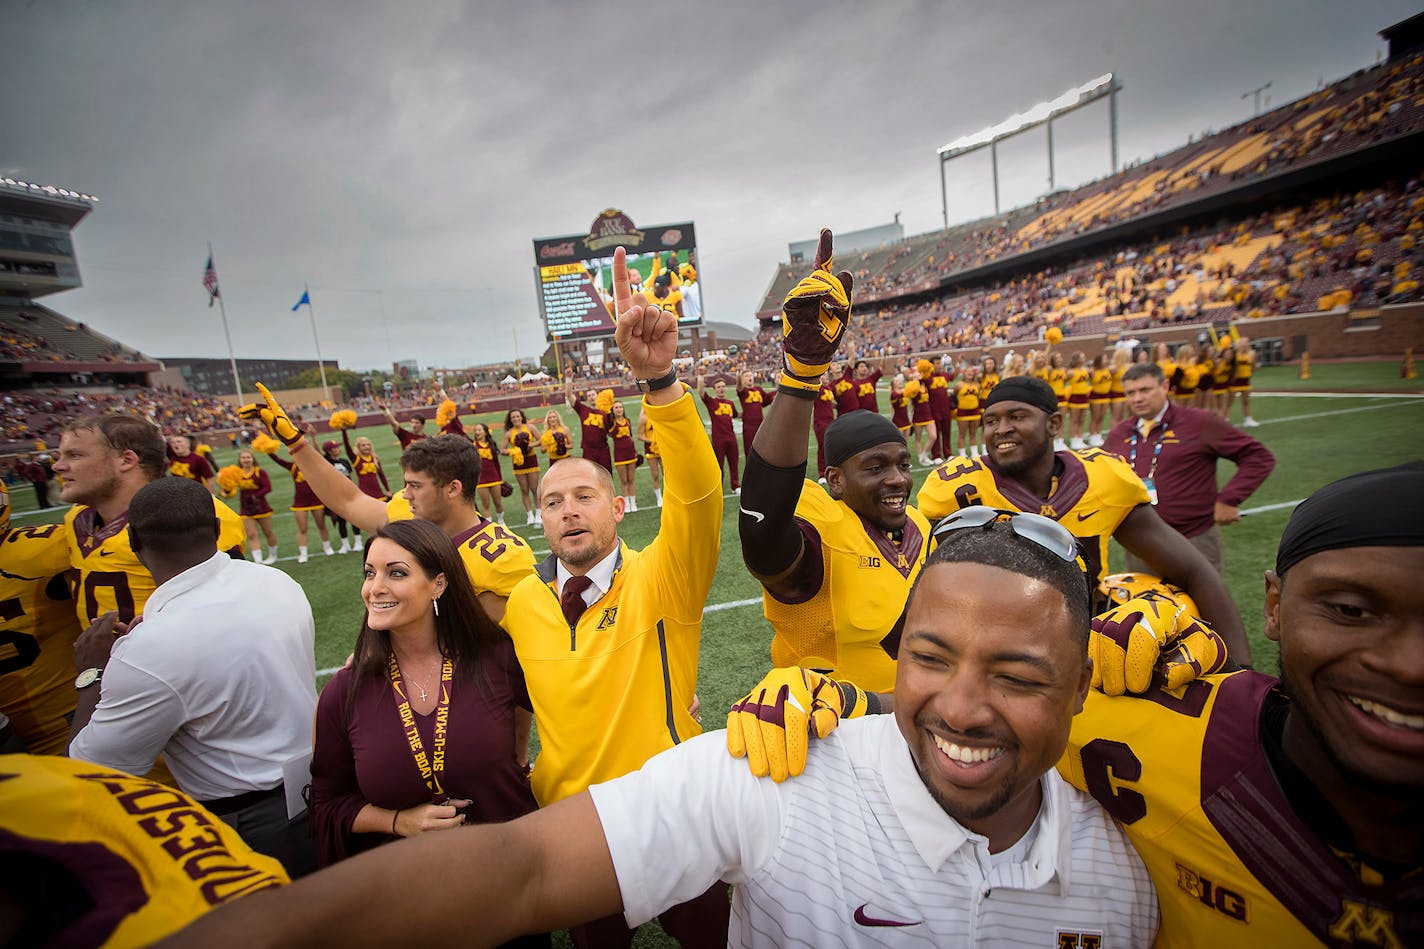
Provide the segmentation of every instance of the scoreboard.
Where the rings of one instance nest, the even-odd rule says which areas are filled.
[[[621,245],[626,251],[630,277],[648,300],[678,314],[679,325],[696,326],[703,322],[700,275],[698,271],[694,224],[688,222],[637,228],[626,214],[613,208],[600,213],[587,234],[534,239],[537,293],[548,341],[612,336],[614,332],[612,263],[614,250]]]

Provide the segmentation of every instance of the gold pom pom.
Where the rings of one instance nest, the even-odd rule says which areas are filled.
[[[1063,333],[1060,327],[1054,326],[1048,329],[1045,334],[1045,340],[1051,345],[1055,345],[1061,342],[1063,338]]]
[[[229,495],[237,489],[244,478],[244,471],[238,465],[228,465],[219,469],[216,474],[216,479],[223,492]]]
[[[601,391],[596,395],[595,402],[597,408],[602,412],[611,414],[615,398],[613,390],[610,388]]]
[[[345,409],[334,412],[329,419],[329,427],[334,430],[354,428],[357,422],[357,414],[354,410]]]
[[[265,433],[259,433],[254,437],[251,448],[258,452],[271,455],[276,453],[281,447],[281,442],[275,438]]]
[[[438,427],[443,428],[458,415],[458,408],[456,404],[453,400],[447,399],[441,402],[437,410],[436,419],[436,423]]]

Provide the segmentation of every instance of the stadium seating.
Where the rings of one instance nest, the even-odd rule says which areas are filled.
[[[85,326],[33,302],[17,303],[0,303],[0,360],[63,362],[151,362],[142,354],[96,333]]]

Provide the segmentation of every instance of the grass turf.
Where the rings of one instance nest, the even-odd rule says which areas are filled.
[[[1242,506],[1247,515],[1239,524],[1224,529],[1227,549],[1226,581],[1242,613],[1259,669],[1274,671],[1277,650],[1263,635],[1263,571],[1273,563],[1276,546],[1293,504],[1324,484],[1351,473],[1419,458],[1424,421],[1424,398],[1387,398],[1358,395],[1325,397],[1290,393],[1256,397],[1251,408],[1261,427],[1249,430],[1275,453],[1278,465],[1268,481]],[[725,499],[721,557],[704,615],[699,682],[703,721],[709,729],[721,727],[723,711],[761,677],[769,663],[770,627],[761,615],[760,589],[741,563],[737,539],[736,498]],[[271,476],[281,568],[303,584],[316,618],[316,656],[318,669],[338,666],[350,651],[362,617],[359,555],[324,557],[313,525],[308,564],[296,564],[295,520],[285,510],[293,492],[290,476],[269,461],[260,460]],[[1310,382],[1323,390],[1402,391],[1424,393],[1417,379],[1398,387],[1398,363],[1320,364]],[[628,515],[619,531],[632,547],[643,547],[656,533],[659,521],[647,468],[638,471],[639,511]],[[385,425],[358,430],[371,438],[393,484],[399,482],[399,450],[391,430]],[[59,521],[62,510],[34,513],[33,493],[24,485],[12,493],[17,525]],[[517,493],[504,501],[509,525],[533,544],[537,557],[547,556],[548,547],[539,530],[523,526],[524,512]],[[1273,367],[1257,373],[1257,389],[1296,389],[1296,367]],[[655,927],[649,927],[637,945],[667,945]],[[214,445],[218,466],[236,461],[236,450]],[[483,413],[463,420],[501,422],[503,418]],[[916,489],[929,471],[917,466],[914,472]],[[1222,482],[1235,470],[1229,463],[1221,464]],[[1121,570],[1121,551],[1114,548],[1111,563]],[[628,399],[632,413],[636,413],[636,399]],[[573,413],[561,408],[567,423]]]

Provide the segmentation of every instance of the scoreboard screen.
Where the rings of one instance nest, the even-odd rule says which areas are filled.
[[[626,248],[630,281],[651,301],[677,314],[680,325],[698,326],[703,320],[694,227],[691,222],[637,228],[624,213],[609,208],[596,219],[588,234],[536,239],[534,243],[538,297],[548,341],[612,336],[615,328],[613,309],[613,253],[618,246]]]

